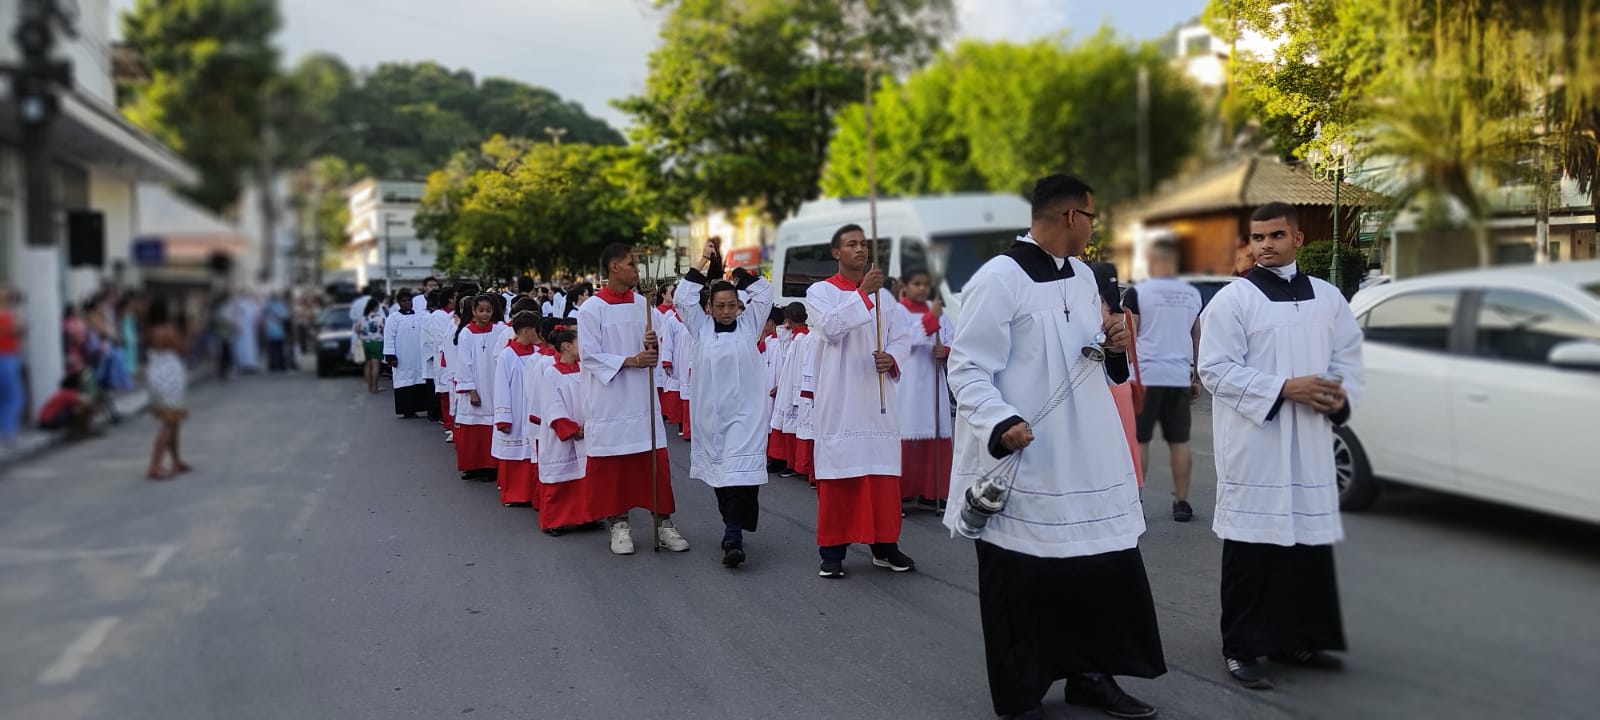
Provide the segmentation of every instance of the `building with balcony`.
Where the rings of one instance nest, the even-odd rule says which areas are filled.
[[[387,288],[418,287],[425,278],[434,274],[438,251],[436,241],[419,239],[412,226],[426,184],[421,182],[367,178],[345,189],[350,218],[345,230],[346,244],[341,254],[341,268],[352,273],[357,287],[363,288],[376,284]]]

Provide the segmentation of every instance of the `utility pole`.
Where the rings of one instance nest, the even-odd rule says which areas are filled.
[[[567,129],[547,126],[543,129],[552,139],[553,145],[558,149],[561,144],[561,139],[568,131]]]
[[[1137,76],[1137,92],[1136,141],[1139,193],[1141,197],[1148,195],[1151,183],[1150,162],[1149,114],[1150,108],[1149,81],[1149,68],[1140,65]]]
[[[13,38],[22,52],[21,66],[4,68],[11,78],[18,114],[26,203],[26,243],[31,246],[54,247],[57,243],[50,151],[53,126],[59,110],[58,91],[72,84],[71,62],[54,60],[52,56],[56,42],[56,22],[65,19],[53,0],[20,0],[18,23]],[[75,32],[63,22],[69,36]]]

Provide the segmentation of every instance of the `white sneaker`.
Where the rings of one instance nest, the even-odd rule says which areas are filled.
[[[631,529],[627,521],[617,521],[610,524],[610,548],[613,553],[619,555],[629,555],[634,553],[635,549],[631,534]]]
[[[453,435],[453,431],[449,430],[444,431],[444,436],[445,442],[453,444],[454,440]]]
[[[683,552],[690,549],[689,544],[676,528],[672,520],[668,519],[661,522],[658,532],[658,539],[662,547],[673,552]]]

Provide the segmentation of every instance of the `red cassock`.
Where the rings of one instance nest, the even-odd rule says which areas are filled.
[[[538,488],[539,528],[545,530],[579,526],[607,516],[594,514],[591,510],[592,503],[587,477],[558,483],[539,483]]]
[[[538,480],[537,465],[529,460],[511,460],[497,459],[498,469],[497,478],[500,489],[500,498],[503,505],[517,503],[531,503],[536,510],[540,507],[540,497],[537,491]]]
[[[649,451],[619,456],[591,456],[587,458],[585,480],[588,485],[590,514],[595,518],[610,517],[623,514],[634,508],[642,508],[664,514],[676,512],[671,483],[671,462],[666,448],[657,448],[656,453],[657,476],[655,501],[658,505],[652,509],[651,464]]]
[[[903,498],[923,498],[943,500],[948,498],[953,448],[950,438],[901,440],[902,463],[901,492]]]
[[[659,401],[665,421],[669,424],[681,424],[682,401],[680,392],[658,389]]]
[[[690,400],[682,400],[680,412],[681,414],[681,437],[685,440],[691,440],[690,404]]]
[[[491,456],[492,428],[488,425],[478,425],[460,424],[454,428],[454,446],[457,454],[458,471],[463,472],[497,468],[497,461]]]
[[[793,459],[790,467],[798,473],[808,477],[812,476],[815,467],[814,462],[814,440],[802,439],[786,433],[786,437],[792,437]]]
[[[768,448],[767,454],[769,458],[783,461],[792,468],[793,461],[792,437],[778,430],[774,429],[769,431]]]
[[[438,396],[441,408],[441,415],[444,428],[448,430],[453,429],[454,423],[454,418],[450,411],[450,395],[447,391],[446,393],[438,393]]]
[[[819,546],[827,546],[860,543],[898,542],[901,528],[900,480],[897,476],[869,475],[855,478],[818,480],[818,522],[817,541]]]

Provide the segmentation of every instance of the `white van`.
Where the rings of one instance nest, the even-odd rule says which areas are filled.
[[[898,278],[910,269],[927,269],[938,282],[939,295],[954,319],[959,317],[961,288],[984,262],[1008,249],[1018,235],[1025,233],[1031,222],[1030,205],[1018,195],[965,193],[939,196],[879,199],[878,206],[879,265],[888,275]],[[866,199],[822,199],[804,204],[796,215],[778,227],[772,273],[777,283],[780,305],[803,300],[808,287],[835,274],[837,267],[829,246],[833,233],[844,224],[857,224],[870,234],[869,205]]]

